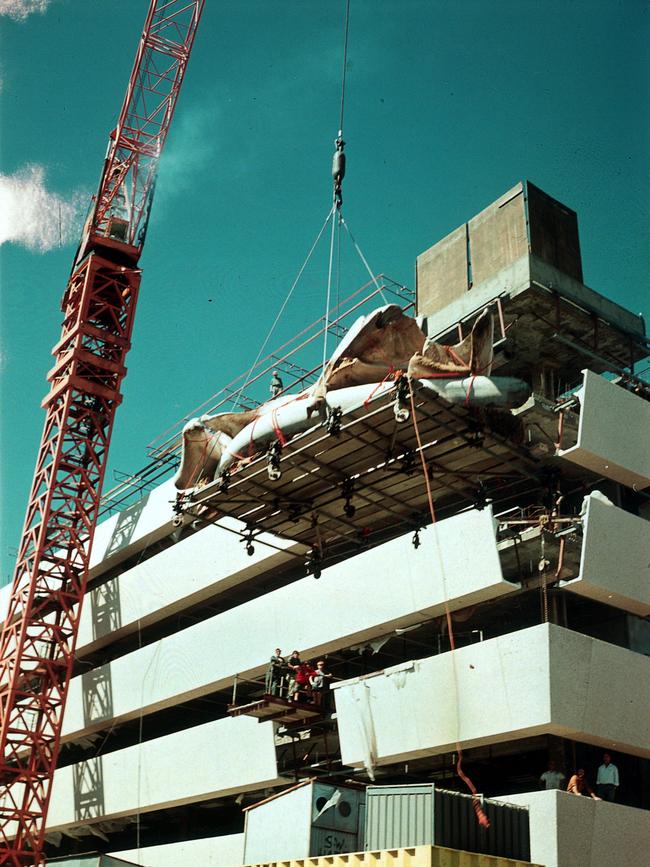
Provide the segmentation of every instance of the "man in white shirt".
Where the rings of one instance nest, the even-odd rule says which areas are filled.
[[[557,765],[555,760],[549,760],[548,766],[548,770],[543,773],[540,777],[540,781],[546,790],[558,789],[562,789],[565,776],[561,771],[557,770]]]
[[[616,799],[616,791],[619,785],[619,777],[618,768],[612,763],[610,753],[603,753],[603,762],[598,769],[597,776],[596,787],[598,795],[604,800],[614,802]]]

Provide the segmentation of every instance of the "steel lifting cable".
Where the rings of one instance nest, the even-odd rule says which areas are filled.
[[[324,345],[323,354],[323,371],[325,370],[327,359],[327,341],[328,337],[335,236],[338,224],[337,280],[337,310],[340,279],[340,227],[344,227],[356,251],[385,304],[389,303],[377,279],[349,228],[342,214],[342,182],[345,175],[346,160],[344,151],[345,143],[343,137],[349,31],[350,7],[350,0],[346,0],[345,24],[341,84],[341,98],[338,135],[335,141],[336,148],[333,159],[332,172],[334,188],[333,193],[333,211],[335,215],[332,220],[325,313]]]
[[[342,200],[342,182],[345,175],[345,158],[343,137],[347,63],[350,9],[350,0],[346,0],[343,55],[342,62],[340,111],[338,135],[335,141],[335,150],[332,167],[333,187],[332,222],[331,230],[327,285],[324,322],[324,332],[322,368],[324,373],[327,361],[327,347],[329,327],[334,249],[337,221],[340,227],[342,218],[341,214]],[[340,267],[337,280],[340,280]]]
[[[334,244],[336,223],[335,213],[336,209],[336,202],[332,209],[332,220],[328,269],[328,273],[326,297],[324,323],[323,359],[322,364],[323,374],[324,374],[327,361],[327,348],[329,325],[331,290],[333,263]]]
[[[340,294],[341,272],[341,235],[340,228],[342,217],[340,210],[339,213],[339,230],[337,233],[337,254],[336,277],[337,280],[336,285],[336,305],[335,309],[338,316],[340,313]],[[340,325],[335,335],[337,344],[339,342],[341,334]]]
[[[418,427],[414,395],[413,382],[409,380],[409,391],[412,419],[421,461],[432,524],[436,524],[436,517],[428,471]],[[462,748],[458,739],[455,746],[458,758],[456,766],[456,772],[466,785],[472,794],[473,798],[473,805],[478,823],[486,828],[490,827],[490,822],[480,803],[480,797],[475,786],[470,778],[465,773],[462,766],[463,757]],[[452,618],[446,592],[444,592],[444,603],[446,620],[452,654],[456,651],[455,637]],[[456,678],[454,665],[454,678]],[[454,661],[452,656],[452,666]]]
[[[341,101],[340,112],[339,131],[337,141],[337,148],[340,141],[341,146],[341,152],[344,145],[343,136],[346,83],[349,30],[350,8],[350,0],[346,0],[345,30],[342,69]],[[339,207],[339,227],[343,225],[353,245],[381,296],[386,305],[388,302],[377,280],[359,246],[355,240],[341,212]],[[345,171],[345,162],[343,162],[343,174]]]
[[[346,83],[348,48],[350,9],[350,0],[346,0],[344,43],[342,62],[340,111],[338,135],[335,141],[336,150],[333,159],[332,173],[334,182],[334,203],[339,212],[342,205],[342,183],[345,173],[346,158],[344,153],[345,143],[343,138]]]
[[[350,9],[350,0],[346,0],[345,30],[342,69],[341,103],[340,110],[339,137],[342,138],[343,132],[344,110],[345,102],[346,76],[347,62],[349,29]]]
[[[357,242],[351,232],[347,223],[341,214],[340,217],[340,223],[346,231],[354,247],[385,304],[389,303],[382,289],[380,284],[367,261]]]
[[[233,411],[237,409],[243,392],[250,380],[253,372],[277,325],[293,293],[323,234],[328,223],[334,217],[334,208],[332,207],[329,212],[300,269],[271,327],[258,352],[254,362],[249,369],[243,384],[236,395],[233,407]]]

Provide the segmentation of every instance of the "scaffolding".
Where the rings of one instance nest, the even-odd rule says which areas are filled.
[[[172,474],[178,466],[181,447],[181,432],[185,423],[193,417],[221,412],[255,408],[268,398],[267,387],[273,370],[278,369],[283,375],[284,388],[281,394],[298,391],[314,383],[321,371],[320,354],[325,329],[337,339],[344,335],[356,318],[373,310],[387,298],[401,307],[404,312],[413,312],[415,305],[415,293],[407,287],[386,275],[380,274],[373,281],[369,281],[335,304],[328,313],[311,322],[285,342],[263,357],[249,371],[243,371],[212,395],[171,424],[146,446],[148,461],[143,468],[125,478],[126,474],[114,473],[118,483],[105,493],[102,499],[102,515],[107,516],[122,509],[141,498],[148,488],[158,485]]]

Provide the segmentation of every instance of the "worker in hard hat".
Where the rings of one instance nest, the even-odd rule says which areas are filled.
[[[277,398],[282,391],[284,387],[278,371],[274,370],[272,373],[272,376],[270,386],[270,391],[272,398]]]

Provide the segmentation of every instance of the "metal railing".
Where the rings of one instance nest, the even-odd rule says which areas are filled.
[[[123,509],[142,498],[149,490],[160,484],[174,472],[180,460],[182,428],[189,419],[202,415],[211,415],[221,412],[252,409],[260,405],[269,396],[260,394],[260,386],[267,383],[273,370],[281,370],[288,381],[281,394],[302,390],[314,384],[321,373],[322,362],[317,362],[319,343],[325,332],[325,323],[328,322],[328,332],[340,338],[356,319],[383,304],[386,297],[401,306],[404,311],[413,310],[415,303],[415,291],[384,275],[379,275],[376,283],[370,280],[330,309],[328,316],[319,317],[257,362],[251,370],[243,371],[212,395],[171,424],[146,446],[149,461],[143,468],[131,474],[114,471],[119,483],[103,494],[100,515],[106,516]]]

